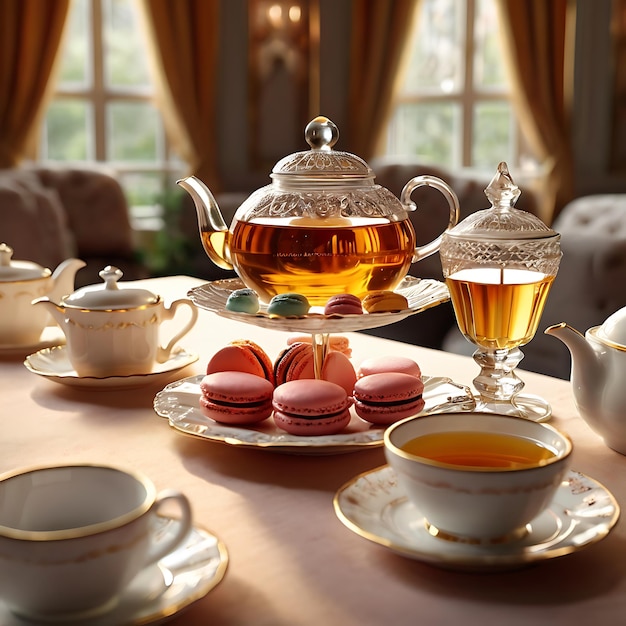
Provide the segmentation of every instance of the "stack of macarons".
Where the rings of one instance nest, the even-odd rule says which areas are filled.
[[[273,416],[277,427],[295,435],[321,435],[339,433],[350,421],[350,405],[361,419],[377,425],[385,425],[420,412],[424,409],[423,393],[424,387],[420,368],[414,360],[397,356],[380,356],[364,360],[356,371],[344,352],[331,349],[326,353],[316,377],[314,351],[320,347],[306,341],[291,341],[273,362],[261,347],[249,340],[237,340],[217,351],[209,361],[206,374],[201,381],[200,409],[208,417],[219,422],[235,424],[255,424]]]
[[[357,371],[358,378],[354,386],[353,393],[355,411],[359,417],[374,424],[387,425],[399,420],[419,413],[424,409],[425,403],[423,397],[424,386],[419,365],[411,359],[399,356],[378,356],[362,362]]]
[[[306,295],[294,292],[288,292],[277,294],[271,298],[265,310],[270,317],[303,317],[311,312],[317,314],[321,312],[328,317],[341,317],[349,315],[360,315],[367,313],[393,312],[403,310],[409,307],[407,298],[402,294],[389,290],[370,291],[360,297],[349,293],[341,293],[331,296],[322,307],[312,307]],[[260,312],[260,304],[258,295],[253,289],[247,288],[233,290],[229,295],[225,304],[226,310],[254,315]]]

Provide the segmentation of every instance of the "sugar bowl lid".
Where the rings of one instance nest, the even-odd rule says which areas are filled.
[[[45,278],[51,275],[51,271],[33,262],[12,260],[13,250],[10,246],[5,243],[0,243],[0,282],[10,282]]]
[[[307,151],[296,152],[281,159],[273,168],[271,176],[273,180],[286,185],[305,185],[309,183],[322,184],[350,183],[356,181],[360,183],[365,181],[371,184],[375,176],[373,171],[365,161],[359,157],[348,152],[332,150],[339,137],[338,127],[330,120],[323,116],[318,116],[305,127],[305,138],[311,149]]]
[[[120,287],[118,283],[124,274],[121,270],[113,266],[106,266],[99,274],[105,283],[91,285],[81,288],[63,299],[64,306],[92,310],[112,310],[136,308],[159,302],[159,297],[148,290],[135,288]]]

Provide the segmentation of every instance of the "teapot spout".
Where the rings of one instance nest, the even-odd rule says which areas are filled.
[[[217,266],[232,271],[233,266],[228,257],[228,230],[215,198],[206,185],[195,176],[189,176],[176,182],[192,196],[196,210],[199,230],[203,248],[208,256]]]
[[[65,324],[64,307],[54,302],[48,297],[43,297],[33,301],[32,305],[46,308],[49,314],[65,334]]]
[[[570,351],[572,362],[572,372],[571,379],[577,389],[584,389],[588,390],[599,389],[603,380],[604,370],[597,354],[583,334],[563,322],[547,328],[544,332],[561,340]]]
[[[87,264],[83,260],[75,258],[69,258],[59,264],[52,274],[53,286],[52,290],[47,294],[50,299],[57,302],[62,298],[74,292],[76,273]]]

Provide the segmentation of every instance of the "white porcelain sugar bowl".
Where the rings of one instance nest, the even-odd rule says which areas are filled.
[[[5,243],[0,243],[0,346],[29,346],[37,344],[45,327],[50,320],[48,313],[42,308],[32,306],[32,301],[45,296],[56,300],[74,291],[74,283],[76,272],[86,264],[81,260],[72,258],[64,261],[53,272],[31,261],[13,260],[13,249]]]
[[[99,273],[105,283],[84,287],[55,303],[48,298],[37,300],[36,305],[50,312],[66,336],[69,360],[78,375],[99,377],[122,376],[151,373],[155,363],[163,363],[168,360],[176,343],[191,330],[197,319],[198,311],[189,299],[179,299],[166,306],[161,297],[147,290],[130,286],[120,286],[122,271],[110,265]],[[163,348],[160,343],[160,326],[163,321],[172,319],[181,307],[187,307],[191,313],[189,319]]]

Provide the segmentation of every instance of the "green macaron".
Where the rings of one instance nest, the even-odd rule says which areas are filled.
[[[271,300],[267,310],[268,314],[284,317],[291,316],[302,316],[307,314],[310,308],[309,300],[304,295],[291,292],[276,294]]]

